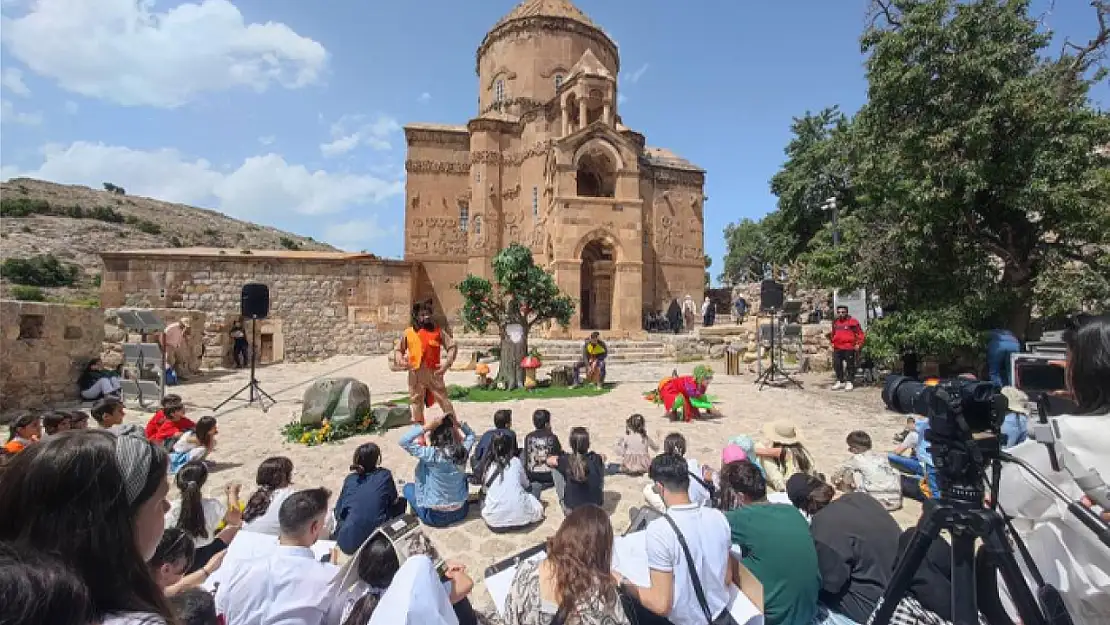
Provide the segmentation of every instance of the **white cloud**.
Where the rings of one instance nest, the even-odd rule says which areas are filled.
[[[618,93],[618,95],[617,100],[618,104],[623,104],[627,101],[627,97],[622,94]]]
[[[319,146],[324,157],[332,157],[344,155],[363,144],[375,150],[390,150],[392,146],[389,140],[391,135],[401,130],[400,124],[394,119],[380,114],[368,123],[364,115],[345,115],[332,125],[330,131],[332,141],[324,143]]]
[[[75,114],[78,112],[79,108],[78,104],[71,100],[67,100],[64,104],[65,111],[69,114]]]
[[[305,215],[335,214],[353,205],[372,204],[404,193],[404,185],[400,179],[386,179],[368,175],[309,170],[302,165],[288,163],[279,155],[273,153],[247,158],[235,169],[223,172],[205,159],[190,160],[174,149],[142,150],[84,142],[76,142],[68,146],[48,145],[43,150],[43,161],[37,169],[22,172],[6,167],[4,177],[23,176],[97,187],[106,179],[122,185],[129,193],[195,205],[213,205],[223,212],[239,217],[252,218],[271,216],[277,212],[290,212]]]
[[[204,93],[245,86],[260,93],[275,84],[288,88],[299,88],[317,81],[326,66],[327,52],[320,43],[298,34],[284,24],[272,22],[247,24],[239,10],[227,0],[204,0],[184,3],[162,12],[154,12],[152,0],[37,0],[26,14],[3,21],[4,43],[11,54],[36,73],[56,80],[63,89],[125,105],[145,105],[170,108],[180,106]]]
[[[638,82],[649,69],[649,64],[645,63],[635,71],[627,75],[626,79],[628,83],[634,84]]]
[[[258,141],[261,145],[266,146],[272,145],[276,141],[276,137],[273,135],[269,135],[265,136],[258,137]]]
[[[368,218],[351,220],[330,224],[325,227],[322,237],[325,241],[342,249],[350,251],[358,251],[369,248],[372,241],[398,234],[397,226],[382,227],[375,215]]]
[[[39,125],[43,122],[43,115],[37,112],[33,113],[29,113],[17,111],[12,103],[6,100],[0,100],[0,124],[13,124],[34,126]]]
[[[26,97],[31,94],[30,90],[23,81],[22,71],[16,68],[5,68],[0,75],[0,82],[4,89],[18,96]]]
[[[425,104],[431,101],[432,95],[428,92],[423,92],[417,97],[417,102],[421,104]]]

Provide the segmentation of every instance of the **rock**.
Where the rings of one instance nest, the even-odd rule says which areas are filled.
[[[725,347],[723,344],[716,344],[710,346],[709,351],[709,357],[712,359],[721,359],[724,357]]]
[[[411,414],[410,410],[407,406],[395,405],[376,406],[371,410],[372,418],[376,428],[380,431],[401,427],[411,423]]]
[[[367,385],[353,378],[326,378],[316,382],[304,392],[300,423],[307,426],[319,426],[324,418],[328,418],[335,427],[361,418],[370,413],[370,392]]]

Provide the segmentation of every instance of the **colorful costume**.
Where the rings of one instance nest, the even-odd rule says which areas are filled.
[[[704,365],[699,365],[692,376],[682,376],[665,378],[659,383],[655,399],[663,404],[668,414],[675,414],[681,409],[684,421],[688,422],[698,416],[700,410],[712,410],[713,406],[706,393],[708,384],[712,377],[712,370]]]
[[[412,421],[416,423],[424,423],[424,407],[437,403],[445,414],[454,414],[454,409],[448,397],[443,375],[437,371],[441,365],[440,359],[442,348],[450,346],[451,337],[437,327],[432,330],[422,329],[416,330],[411,327],[405,330],[406,355],[409,364],[408,383]]]

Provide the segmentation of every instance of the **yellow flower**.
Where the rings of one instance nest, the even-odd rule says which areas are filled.
[[[311,433],[309,432],[304,432],[301,437],[300,442],[304,443],[308,443],[311,437]]]

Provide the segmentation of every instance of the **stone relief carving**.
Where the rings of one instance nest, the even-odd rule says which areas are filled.
[[[470,152],[470,162],[473,164],[500,164],[502,160],[502,156],[500,152],[496,151],[487,150],[485,151]]]
[[[463,130],[455,131],[449,130],[439,131],[427,129],[407,129],[405,132],[407,140],[409,144],[418,144],[455,145],[465,150],[469,149],[469,134]]]
[[[468,175],[471,166],[467,163],[463,163],[448,161],[416,160],[407,160],[405,164],[406,172],[414,174],[435,174]]]
[[[660,187],[666,187],[667,185],[701,187],[704,185],[704,173],[700,172],[679,170],[664,169],[656,168],[654,177],[656,184]]]
[[[518,182],[516,185],[506,190],[503,190],[500,197],[504,200],[513,200],[519,197],[521,190],[521,186]]]

